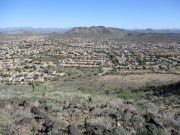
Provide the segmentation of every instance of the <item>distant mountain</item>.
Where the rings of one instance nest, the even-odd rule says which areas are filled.
[[[72,29],[65,33],[70,34],[111,34],[111,30],[103,26],[93,26],[91,27],[76,27]]]
[[[40,28],[24,27],[4,28],[0,28],[0,36],[5,36],[17,34],[24,35],[30,34],[29,33],[37,35],[45,35],[45,36],[50,38],[51,39],[63,39],[76,38],[95,39],[109,39],[128,40],[135,40],[140,41],[138,40],[149,41],[173,41],[180,42],[180,30],[178,29],[161,29],[157,30],[151,29],[142,29],[126,30],[117,28],[100,26],[92,26],[90,27],[84,27],[64,28]]]
[[[150,29],[144,30],[138,31],[140,30],[127,30],[116,28],[100,26],[93,26],[91,27],[75,27],[64,33],[52,33],[48,34],[48,37],[54,39],[61,39],[65,38],[66,39],[73,38],[98,39],[106,39],[125,40],[133,40],[140,41],[138,40],[145,41],[173,41],[180,42],[180,33],[178,33],[154,32],[154,30]]]
[[[128,31],[140,32],[143,33],[180,33],[180,29],[153,29],[149,28],[147,29],[134,29],[132,31],[132,29]]]
[[[24,27],[16,27],[0,28],[0,33],[11,34],[23,34],[24,32],[41,33],[66,33],[66,35],[73,36],[75,35],[78,36],[82,35],[87,36],[98,35],[105,36],[115,34],[115,33],[120,36],[124,36],[123,35],[128,33],[128,32],[153,33],[180,33],[180,29],[150,29],[152,28],[144,29],[131,29],[127,30],[116,28],[100,26],[94,26],[90,27],[84,27],[66,28],[42,28]]]
[[[64,33],[65,38],[66,37],[75,38],[118,38],[123,37],[127,35],[128,35],[128,31],[123,29],[109,27],[99,26],[94,26],[90,27],[76,27]]]
[[[40,33],[53,33],[51,32],[63,33],[69,30],[71,28],[39,28],[25,27],[11,27],[7,28],[0,28],[0,32],[8,34],[21,34],[25,32]]]

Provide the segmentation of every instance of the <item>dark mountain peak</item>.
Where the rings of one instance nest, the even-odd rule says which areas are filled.
[[[111,30],[110,29],[103,26],[93,26],[89,27],[76,27],[65,33],[72,34],[80,34],[78,33],[83,34],[110,34],[111,32]]]
[[[128,33],[128,31],[121,29],[109,27],[101,26],[93,26],[89,27],[76,27],[66,32],[65,34],[72,36],[72,35],[79,36],[85,35],[86,36],[104,36],[102,37],[109,36],[120,35],[124,34],[123,35]]]

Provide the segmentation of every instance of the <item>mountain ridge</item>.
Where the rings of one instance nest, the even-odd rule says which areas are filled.
[[[92,26],[90,27],[75,27],[68,31],[64,33],[65,36],[79,38],[77,37],[88,38],[109,38],[114,37],[118,38],[119,37],[123,37],[127,35],[128,35],[129,31],[122,29],[110,27],[100,26]]]
[[[54,27],[48,28],[40,28],[26,27],[9,27],[5,28],[0,28],[0,32],[2,32],[6,34],[22,34],[24,31],[36,33],[53,33],[51,32],[63,33],[71,29],[72,28],[58,28]]]
[[[2,33],[9,34],[20,34],[24,31],[36,33],[51,33],[55,32],[60,33],[65,33],[69,31],[71,31],[77,29],[94,29],[99,28],[103,29],[107,28],[109,32],[113,32],[109,29],[119,30],[123,30],[131,32],[148,33],[180,33],[180,29],[175,28],[173,29],[154,29],[150,28],[144,29],[124,29],[112,27],[98,26],[92,26],[90,27],[69,27],[65,28],[61,27],[63,28],[57,27],[40,27],[36,28],[32,27],[10,27],[0,28],[0,32]]]

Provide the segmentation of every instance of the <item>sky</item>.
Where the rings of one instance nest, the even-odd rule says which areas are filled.
[[[148,28],[157,29],[165,29],[180,28],[180,0],[0,0],[0,28],[9,27],[32,27],[39,28],[56,27],[63,28],[83,26],[100,26],[115,27],[129,29],[144,29]]]

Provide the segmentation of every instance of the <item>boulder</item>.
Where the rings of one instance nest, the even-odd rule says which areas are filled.
[[[33,106],[31,109],[31,113],[32,113],[36,115],[37,114],[41,114],[41,112],[37,107]]]
[[[24,118],[19,121],[17,121],[16,120],[15,125],[23,125],[23,126],[32,124],[31,118],[27,118],[29,117],[25,118]]]
[[[162,124],[161,124],[155,115],[151,113],[148,113],[144,115],[145,121],[147,123],[152,124],[158,128],[163,128]]]
[[[0,100],[0,108],[5,108],[6,104],[6,101],[4,100]]]
[[[47,120],[42,124],[43,128],[42,126],[41,130],[39,130],[39,133],[43,134],[47,134],[52,131],[53,127],[53,125],[52,121],[48,120]]]
[[[82,135],[82,134],[75,125],[71,125],[68,127],[69,133],[71,135]]]

